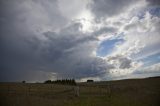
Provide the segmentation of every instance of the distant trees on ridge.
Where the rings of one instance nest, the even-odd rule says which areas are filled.
[[[56,81],[47,80],[43,83],[48,84],[63,84],[66,85],[64,84],[69,85],[76,85],[76,83],[74,79],[63,79],[61,80],[54,80]]]

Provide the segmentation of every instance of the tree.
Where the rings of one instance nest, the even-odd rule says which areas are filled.
[[[22,81],[22,83],[26,83],[26,81]]]
[[[47,80],[43,83],[49,84],[47,83],[52,83],[52,81],[51,80]]]

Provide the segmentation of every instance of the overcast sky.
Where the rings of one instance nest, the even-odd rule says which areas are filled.
[[[74,78],[78,81],[85,81],[86,79],[103,80],[112,80],[130,78],[137,78],[155,76],[160,75],[160,0],[0,0],[0,81],[20,81],[24,80],[32,82],[43,81],[50,79],[52,80],[64,78]]]

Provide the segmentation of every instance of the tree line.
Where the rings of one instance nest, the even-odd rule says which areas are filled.
[[[76,85],[76,83],[74,79],[63,79],[59,80],[57,80],[53,81],[51,80],[47,80],[43,83],[48,84],[58,84],[71,85]]]

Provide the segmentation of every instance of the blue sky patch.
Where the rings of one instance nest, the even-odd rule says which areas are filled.
[[[140,19],[143,19],[145,15],[146,12],[148,11],[151,15],[155,16],[160,17],[160,7],[153,7],[155,8],[151,8],[144,10],[142,10],[135,15]]]
[[[158,17],[160,17],[160,8],[153,8],[149,10],[149,13]]]
[[[114,48],[117,43],[121,43],[125,41],[122,39],[115,39],[109,40],[111,39],[107,40],[102,41],[102,42],[99,46],[97,50],[97,56],[101,56],[102,57],[106,56],[106,55],[111,53],[112,52]]]
[[[156,53],[158,54],[151,55],[143,59],[140,60],[144,62],[144,67],[152,65],[160,62],[160,53]]]

